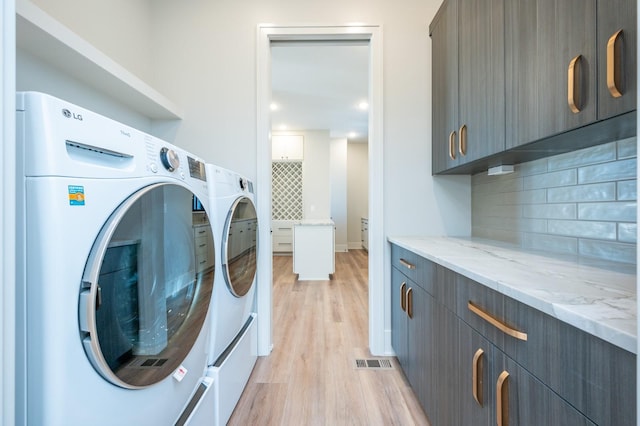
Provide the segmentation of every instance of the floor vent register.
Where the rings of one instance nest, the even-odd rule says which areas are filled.
[[[355,369],[372,369],[377,370],[384,369],[388,370],[389,369],[393,369],[393,365],[389,359],[355,359]]]

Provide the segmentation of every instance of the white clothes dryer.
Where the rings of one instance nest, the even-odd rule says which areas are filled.
[[[19,214],[25,218],[17,233],[23,245],[19,262],[18,311],[19,343],[17,409],[18,424],[56,425],[173,424],[185,416],[185,404],[198,388],[202,387],[210,335],[210,303],[216,271],[215,245],[207,214],[211,207],[204,162],[183,150],[144,133],[64,101],[40,93],[28,92],[17,95],[17,134],[20,154],[18,168],[25,176],[18,197]]]
[[[208,376],[212,378],[216,389],[216,399],[214,415],[215,424],[224,425],[228,420],[248,380],[257,359],[257,314],[255,310],[256,277],[258,241],[258,227],[253,182],[234,172],[211,164],[206,164],[207,174],[213,183],[210,187],[210,199],[216,204],[212,206],[217,219],[214,228],[214,235],[220,244],[216,282],[220,283],[214,288],[213,301],[212,332]]]

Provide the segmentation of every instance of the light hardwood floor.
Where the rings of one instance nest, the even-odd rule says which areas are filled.
[[[336,253],[336,272],[331,281],[298,281],[292,271],[292,258],[288,256],[275,256],[273,260],[274,279],[273,288],[273,351],[269,356],[259,358],[243,394],[228,424],[237,425],[428,425],[428,421],[394,357],[392,370],[357,370],[354,365],[355,359],[372,357],[368,349],[368,314],[367,253],[362,250],[353,250],[347,253]]]

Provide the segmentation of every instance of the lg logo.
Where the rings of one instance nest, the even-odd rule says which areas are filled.
[[[73,113],[69,110],[67,109],[63,109],[62,111],[63,115],[67,118],[73,118],[77,120],[82,121],[83,119],[82,115]]]

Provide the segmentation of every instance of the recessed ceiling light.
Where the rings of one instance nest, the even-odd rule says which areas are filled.
[[[349,138],[355,138],[357,135],[357,133],[355,132],[349,132],[348,135]]]
[[[365,101],[363,101],[358,104],[358,108],[362,110],[367,110],[369,106],[369,104]]]
[[[279,109],[279,106],[275,103],[271,103],[270,105],[270,109],[271,111],[275,111]]]

